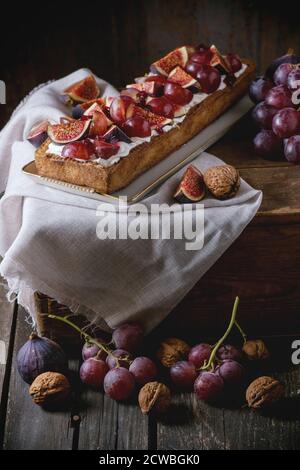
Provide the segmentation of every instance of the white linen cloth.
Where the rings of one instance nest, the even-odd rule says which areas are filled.
[[[33,299],[33,292],[40,291],[66,305],[74,311],[86,314],[90,321],[98,321],[106,330],[126,321],[140,321],[148,332],[166,316],[241,233],[257,212],[263,195],[243,181],[236,197],[226,201],[218,201],[209,196],[204,199],[205,239],[203,249],[189,251],[185,249],[186,240],[171,239],[101,240],[96,236],[96,226],[100,219],[96,215],[98,201],[68,193],[37,184],[21,172],[22,167],[34,158],[34,148],[25,138],[33,125],[44,119],[56,120],[67,111],[57,94],[68,85],[84,77],[90,71],[82,69],[66,77],[38,88],[19,106],[0,135],[0,192],[6,189],[0,203],[0,253],[3,258],[0,268],[1,275],[6,279],[10,292],[17,295],[19,303],[27,309],[34,321],[36,315]],[[148,207],[153,203],[164,203],[173,204],[172,194],[184,168],[142,201]],[[193,163],[202,170],[223,162],[206,152],[195,159]],[[112,86],[96,77],[104,95],[114,95],[118,92]],[[201,205],[188,205],[195,212],[201,210]],[[120,214],[120,224],[125,215]]]

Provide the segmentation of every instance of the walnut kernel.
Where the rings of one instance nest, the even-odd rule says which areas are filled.
[[[143,414],[147,414],[152,410],[159,414],[165,412],[169,408],[171,401],[171,394],[169,388],[165,384],[155,381],[153,382],[149,382],[142,387],[139,393],[138,398],[139,405],[141,410]]]
[[[268,359],[270,355],[268,350],[264,342],[263,341],[258,339],[259,340],[252,340],[246,341],[244,345],[243,346],[243,351],[249,360],[261,360]]]
[[[234,196],[237,192],[240,186],[240,178],[239,173],[237,169],[230,165],[222,165],[209,168],[204,174],[204,181],[207,187],[213,196],[218,199],[228,199]]]
[[[45,372],[36,377],[30,387],[29,392],[32,398],[35,403],[41,406],[48,406],[54,404],[58,404],[64,401],[70,392],[70,384],[67,378],[62,374],[54,372]]]
[[[171,367],[173,365],[177,362],[186,358],[190,350],[190,346],[184,341],[180,339],[171,337],[166,339],[161,343],[159,348],[157,352],[157,356],[163,366],[167,367]]]

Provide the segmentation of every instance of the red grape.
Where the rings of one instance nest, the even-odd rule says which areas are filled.
[[[228,62],[229,62],[231,70],[234,73],[238,72],[242,67],[242,63],[239,56],[237,54],[229,53],[226,57]]]
[[[151,127],[148,121],[142,117],[137,115],[126,120],[123,126],[123,129],[126,134],[130,137],[149,137],[151,134]]]
[[[152,112],[159,115],[167,117],[172,119],[174,116],[174,106],[164,97],[157,97],[159,98],[154,98],[150,100],[147,104],[147,105]]]
[[[300,113],[293,108],[285,108],[281,110],[274,116],[272,128],[274,133],[280,138],[287,138],[300,132]]]
[[[83,362],[80,368],[80,378],[83,383],[92,387],[97,388],[101,388],[103,384],[104,378],[109,370],[108,366],[104,360],[92,357]]]
[[[104,141],[101,137],[97,136],[95,139],[94,144],[94,148],[97,156],[103,158],[103,159],[107,159],[116,154],[119,150],[119,145],[116,143],[111,143]]]
[[[261,128],[268,129],[272,129],[272,126],[273,118],[278,111],[278,109],[267,105],[264,101],[259,103],[253,108],[252,112],[252,116],[254,120]]]
[[[82,351],[82,357],[84,361],[88,359],[97,355],[98,355],[97,358],[100,359],[106,359],[107,353],[96,345],[91,343],[86,342],[83,346]],[[101,343],[104,341],[100,338],[96,338],[99,343]]]
[[[189,60],[185,68],[188,73],[195,78],[196,78],[197,73],[201,67],[201,64],[194,62],[191,60]]]
[[[132,353],[136,351],[140,346],[142,342],[144,333],[142,328],[139,324],[133,323],[125,323],[114,330],[112,335],[112,339],[117,349],[124,349]]]
[[[249,91],[250,100],[251,99],[254,103],[258,103],[265,100],[267,94],[274,86],[274,84],[269,80],[263,77],[258,77],[251,83]]]
[[[201,344],[196,345],[191,349],[188,357],[188,361],[194,365],[197,369],[202,367],[203,366],[205,361],[208,362],[212,349],[211,345],[204,343],[199,343]]]
[[[264,157],[275,157],[279,155],[282,151],[282,141],[270,130],[263,130],[257,134],[254,140],[254,147],[257,154]]]
[[[300,135],[296,135],[291,137],[284,142],[284,152],[285,156],[288,161],[293,163],[300,162]]]
[[[164,88],[164,93],[165,97],[169,99],[171,102],[180,105],[186,105],[192,100],[193,96],[192,92],[189,90],[180,86],[181,85],[171,82],[167,82]]]
[[[126,400],[131,395],[134,390],[135,386],[135,382],[133,374],[124,368],[120,367],[111,370],[107,373],[104,379],[104,389],[106,394],[111,398],[118,401]]]
[[[209,65],[202,65],[200,69],[198,71],[196,77],[199,83],[200,83],[201,91],[205,93],[209,94],[217,90],[220,84],[221,80],[221,76],[219,71],[215,68]]]
[[[170,377],[174,384],[183,389],[192,389],[194,383],[198,375],[198,374],[194,365],[186,361],[179,361],[172,366],[170,370]]]
[[[194,391],[198,399],[210,402],[216,400],[221,394],[223,390],[224,384],[223,380],[220,376],[213,373],[204,371],[198,377],[195,382],[194,387]]]
[[[288,76],[291,71],[292,71],[294,67],[292,64],[285,63],[280,65],[279,65],[274,74],[273,78],[276,85],[287,85]]]
[[[272,106],[276,108],[281,109],[285,107],[293,107],[293,104],[291,98],[291,93],[289,89],[285,86],[284,85],[280,85],[273,88],[267,93],[265,101],[270,106]]]
[[[133,375],[137,384],[142,385],[154,380],[157,375],[157,369],[155,364],[150,358],[146,357],[138,357],[134,359],[129,368],[129,370]]]
[[[117,349],[113,351],[112,352],[112,353],[107,356],[106,360],[107,366],[108,364],[109,369],[113,369],[119,365],[120,366],[128,369],[132,358],[131,354],[127,351],[122,349]],[[115,358],[118,358],[118,364]]]
[[[239,362],[229,359],[225,360],[216,368],[215,373],[221,377],[226,385],[229,386],[240,384],[242,382],[245,373],[244,368]]]
[[[94,147],[90,140],[86,139],[81,141],[72,142],[63,146],[61,155],[64,157],[71,158],[76,158],[84,160],[88,160],[95,154]]]
[[[240,362],[241,361],[243,360],[243,356],[242,351],[234,346],[229,344],[225,344],[218,349],[217,354],[218,359],[222,360],[226,360],[228,359]]]
[[[289,73],[287,81],[288,88],[291,90],[296,90],[300,88],[300,66],[296,68],[295,68]]]
[[[209,64],[212,58],[213,54],[210,50],[211,49],[206,49],[200,48],[202,49],[198,49],[191,57],[191,60],[194,62],[201,64]]]

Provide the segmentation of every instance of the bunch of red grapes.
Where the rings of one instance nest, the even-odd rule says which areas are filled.
[[[254,146],[257,153],[264,157],[271,158],[275,158],[284,154],[285,158],[290,162],[296,163],[300,161],[300,114],[299,110],[300,104],[300,57],[297,56],[290,52],[272,62],[267,70],[265,76],[255,79],[250,86],[249,94],[252,101],[257,104],[251,113],[255,122],[261,129],[254,139]]]
[[[80,370],[80,375],[81,381],[92,388],[99,389],[103,387],[106,394],[114,400],[121,401],[128,399],[132,394],[137,386],[141,386],[155,379],[157,375],[157,369],[155,363],[148,357],[142,356],[133,358],[133,355],[139,348],[142,342],[143,336],[143,330],[138,324],[130,323],[126,323],[115,329],[112,335],[112,342],[109,344],[104,343],[102,339],[96,340],[98,345],[93,342],[84,344],[82,352],[83,360]],[[112,344],[115,349],[110,349]]]

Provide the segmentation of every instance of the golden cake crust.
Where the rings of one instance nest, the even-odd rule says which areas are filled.
[[[247,65],[247,69],[236,81],[232,87],[227,87],[211,94],[203,101],[189,110],[184,120],[170,131],[152,138],[150,142],[146,142],[132,149],[129,154],[118,162],[109,167],[104,167],[94,161],[83,162],[46,153],[50,140],[46,140],[35,152],[35,161],[38,172],[41,176],[45,176],[70,183],[93,188],[98,192],[110,194],[125,187],[141,174],[159,162],[193,137],[215,120],[243,96],[247,91],[255,70],[255,62],[243,59],[242,63]]]

